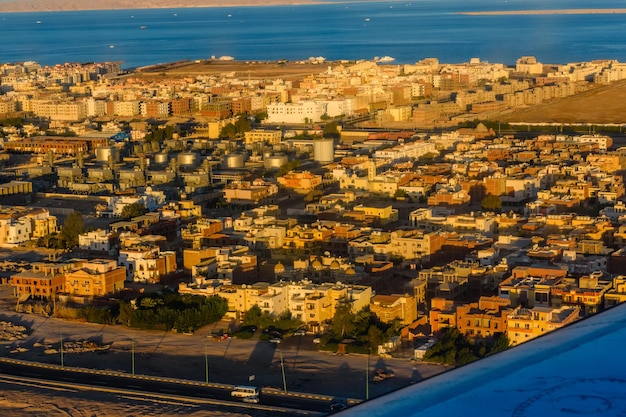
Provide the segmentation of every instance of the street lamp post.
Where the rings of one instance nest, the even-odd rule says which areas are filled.
[[[368,348],[367,364],[366,369],[366,400],[370,399],[369,398],[369,374],[370,362],[371,348]]]
[[[280,357],[282,374],[283,383],[283,387],[285,394],[287,391],[286,380],[285,373],[283,357],[282,352],[279,348],[279,353]]]
[[[64,360],[63,343],[63,335],[61,331],[60,333],[60,362],[62,369],[64,366]]]
[[[135,376],[135,363],[134,338],[131,338],[131,370],[132,376]]]
[[[204,346],[205,364],[205,381],[208,386],[209,383],[209,365],[208,360],[207,347],[206,342],[204,342]]]

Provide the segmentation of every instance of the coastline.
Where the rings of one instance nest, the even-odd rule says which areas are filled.
[[[562,14],[571,15],[594,14],[626,14],[626,8],[610,9],[603,9],[593,8],[591,9],[562,9],[540,10],[525,10],[503,11],[490,11],[468,12],[456,12],[458,14],[474,16],[489,15],[555,15]]]
[[[0,13],[24,13],[47,12],[86,11],[125,10],[158,9],[182,9],[205,8],[248,7],[283,6],[317,5],[330,3],[325,1],[307,0],[234,0],[230,1],[218,0],[181,0],[172,2],[171,0],[140,0],[135,2],[123,0],[102,0],[98,2],[77,4],[66,0],[51,0],[47,1],[35,0],[14,1],[0,1]]]

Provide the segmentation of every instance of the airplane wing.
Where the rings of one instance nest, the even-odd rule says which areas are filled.
[[[626,417],[626,307],[625,303],[497,354],[449,371],[381,397],[365,402],[341,412],[336,416],[391,417],[443,417],[466,416],[497,417],[570,417],[579,416]]]

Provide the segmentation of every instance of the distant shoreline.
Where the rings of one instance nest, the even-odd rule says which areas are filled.
[[[79,4],[65,0],[14,0],[10,1],[0,1],[0,13],[24,13],[47,12],[88,11],[123,10],[166,9],[218,8],[235,7],[289,6],[326,4],[330,2],[311,0],[188,0],[173,1],[169,0],[139,0],[135,1],[121,0],[103,0],[89,3],[85,2]]]
[[[468,12],[459,12],[456,14],[471,15],[549,15],[566,14],[570,15],[591,14],[626,14],[626,8],[610,9],[597,9],[564,9],[542,10],[526,10],[504,11],[490,11]]]

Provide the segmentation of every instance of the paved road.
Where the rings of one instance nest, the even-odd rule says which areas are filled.
[[[283,341],[278,347],[255,337],[251,340],[233,339],[217,342],[207,337],[215,326],[208,326],[190,336],[167,332],[141,331],[121,327],[75,322],[10,312],[10,304],[0,308],[0,320],[9,321],[26,326],[32,333],[21,342],[0,342],[0,356],[60,365],[60,354],[46,354],[43,347],[35,347],[35,343],[50,344],[58,350],[61,334],[64,340],[88,340],[111,345],[111,349],[102,355],[95,352],[64,354],[64,365],[70,366],[131,372],[134,351],[135,373],[151,376],[160,376],[201,381],[206,381],[206,365],[208,361],[209,382],[235,385],[248,384],[251,377],[257,386],[283,388],[285,382],[288,390],[348,398],[364,399],[366,390],[366,370],[369,362],[369,376],[376,368],[391,369],[397,374],[395,378],[367,386],[370,398],[384,394],[445,370],[440,366],[416,363],[405,359],[385,359],[360,355],[335,355],[317,351],[311,336],[292,337]],[[28,349],[27,352],[10,354],[18,344]],[[285,375],[284,383],[282,375],[283,368]]]

